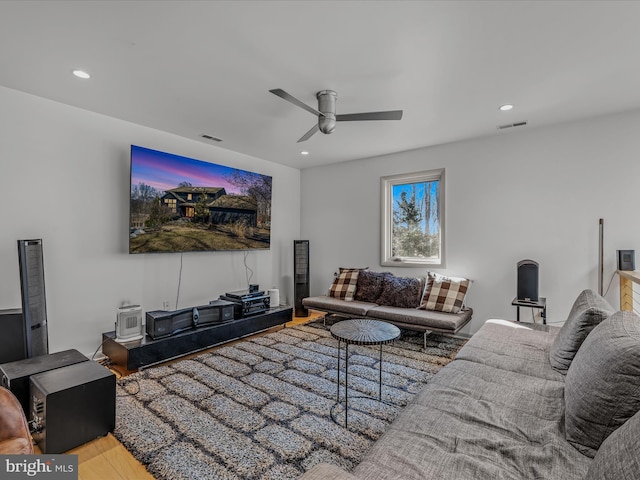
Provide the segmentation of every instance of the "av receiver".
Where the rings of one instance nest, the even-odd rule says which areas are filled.
[[[146,313],[146,332],[152,339],[156,339],[170,336],[189,329],[204,326],[223,323],[234,319],[233,310],[233,304],[229,302],[218,300],[206,305],[182,309],[174,311],[166,311],[162,310],[150,311]]]
[[[221,295],[220,299],[231,302],[234,307],[235,318],[242,318],[263,313],[269,310],[270,306],[270,297],[265,295],[264,292],[258,292],[261,294],[254,296],[239,296]]]

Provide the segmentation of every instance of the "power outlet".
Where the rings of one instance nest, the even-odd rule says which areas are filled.
[[[165,300],[162,305],[163,310],[169,310],[170,308],[170,302]]]

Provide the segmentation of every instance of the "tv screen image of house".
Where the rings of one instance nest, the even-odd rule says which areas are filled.
[[[129,253],[147,253],[270,249],[270,239],[272,177],[238,169],[131,145],[131,161]]]

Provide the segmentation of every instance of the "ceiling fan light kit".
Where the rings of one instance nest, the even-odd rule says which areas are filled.
[[[330,134],[335,130],[336,122],[336,117],[335,113],[337,96],[336,92],[329,90],[324,90],[317,93],[316,96],[318,100],[318,109],[322,114],[318,120],[318,126],[320,131],[325,134]]]
[[[291,103],[317,116],[319,122],[315,125],[298,140],[299,143],[307,140],[318,131],[326,134],[330,134],[335,130],[336,122],[343,121],[389,120],[400,120],[403,114],[402,110],[336,115],[336,107],[337,93],[332,90],[324,90],[317,92],[316,97],[318,101],[318,109],[316,110],[297,99],[281,89],[272,89],[270,92]]]

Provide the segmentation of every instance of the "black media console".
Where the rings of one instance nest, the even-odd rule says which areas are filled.
[[[123,365],[128,371],[146,367],[247,336],[284,324],[292,320],[292,307],[277,307],[270,309],[265,313],[230,321],[222,324],[192,329],[167,337],[154,340],[147,335],[141,340],[125,343],[119,343],[115,341],[115,331],[107,332],[102,334],[102,352],[117,365]]]

